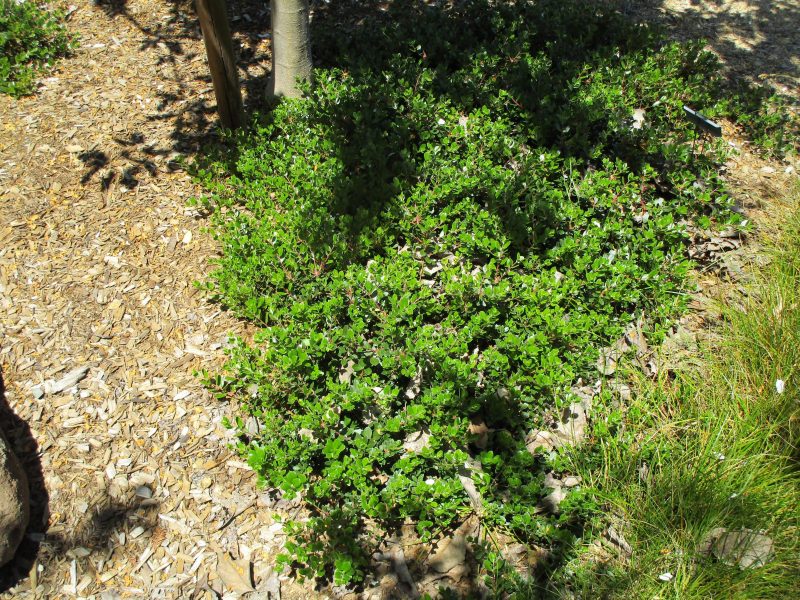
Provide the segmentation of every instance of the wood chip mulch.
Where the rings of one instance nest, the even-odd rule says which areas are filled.
[[[2,572],[1,590],[15,578],[20,582],[0,598],[90,597],[213,598],[223,591],[220,573],[250,570],[238,585],[283,590],[283,597],[310,597],[271,575],[271,565],[283,542],[281,525],[271,519],[272,498],[255,486],[254,474],[228,447],[231,435],[219,422],[229,408],[209,396],[192,372],[219,367],[229,332],[245,333],[243,326],[211,303],[192,284],[206,275],[214,249],[201,220],[187,206],[188,197],[201,192],[175,160],[196,152],[216,119],[202,41],[191,4],[144,0],[105,4],[74,0],[68,27],[80,35],[80,47],[50,73],[35,96],[18,100],[0,96],[0,364],[5,392],[4,424],[32,475],[34,521],[19,560]],[[63,391],[54,391],[54,383],[87,366],[85,377]]]

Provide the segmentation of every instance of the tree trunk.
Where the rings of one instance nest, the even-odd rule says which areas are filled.
[[[241,126],[243,121],[241,92],[233,53],[231,36],[227,18],[225,0],[196,0],[196,5],[207,54],[221,124],[227,129],[235,129]]]
[[[299,97],[301,93],[297,86],[298,80],[310,81],[312,73],[309,27],[309,0],[271,0],[272,38],[272,75],[270,79],[270,94],[276,96]]]

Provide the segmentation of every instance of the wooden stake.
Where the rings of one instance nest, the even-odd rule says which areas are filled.
[[[196,7],[206,48],[208,62],[214,88],[220,120],[223,127],[230,129],[239,128],[243,123],[242,101],[235,61],[233,57],[232,40],[227,18],[225,0],[196,0]]]

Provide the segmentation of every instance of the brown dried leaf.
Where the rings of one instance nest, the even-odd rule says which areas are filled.
[[[243,593],[255,591],[250,579],[250,562],[246,560],[242,559],[235,561],[227,554],[218,553],[218,574],[226,589],[234,592]]]

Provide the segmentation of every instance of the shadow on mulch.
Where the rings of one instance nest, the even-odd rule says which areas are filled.
[[[38,445],[27,423],[16,415],[6,401],[5,386],[2,371],[0,369],[0,423],[12,450],[18,458],[28,478],[30,494],[30,519],[26,535],[17,551],[15,559],[0,569],[0,593],[5,592],[27,576],[39,553],[40,543],[46,533],[49,516],[49,496],[45,485]]]
[[[711,47],[725,62],[729,78],[757,79],[761,73],[771,74],[789,87],[800,75],[800,70],[792,60],[797,50],[796,23],[800,22],[800,8],[788,2],[780,4],[765,0],[745,0],[752,10],[746,14],[729,10],[708,11],[696,2],[682,15],[669,13],[666,0],[644,0],[634,3],[629,0],[604,0],[634,17],[667,30],[674,36],[683,39],[705,38]],[[78,156],[87,166],[81,183],[88,184],[110,161],[110,156],[118,154],[130,164],[124,171],[101,177],[99,183],[104,192],[115,182],[132,188],[138,185],[140,177],[155,171],[154,157],[166,157],[175,152],[192,158],[202,147],[219,140],[213,93],[197,95],[187,101],[173,91],[159,91],[156,95],[158,113],[147,118],[152,121],[171,121],[172,130],[167,143],[147,144],[140,132],[133,132],[126,143],[119,140],[114,148],[93,150]],[[228,0],[227,7],[241,85],[244,92],[245,110],[250,113],[266,106],[270,55],[259,47],[270,32],[269,3],[262,0]],[[125,19],[144,35],[139,51],[165,46],[170,52],[159,59],[165,66],[194,60],[203,50],[196,44],[202,37],[192,0],[164,0],[170,16],[156,25],[146,23],[130,10],[127,0],[94,0],[94,5],[108,17]],[[323,16],[332,9],[368,12],[375,9],[350,0],[340,0],[332,3],[312,2],[313,14]],[[196,80],[207,89],[211,88],[210,76],[206,68]],[[729,32],[737,32],[748,41],[743,44],[733,42]],[[191,81],[176,81],[179,90],[191,88]],[[724,6],[723,0],[712,0],[711,6]],[[168,163],[170,171],[178,168],[177,163]],[[388,0],[384,5],[391,6],[395,0]],[[315,58],[325,63],[325,56]],[[312,28],[320,29],[312,20]]]
[[[126,531],[125,524],[133,519],[147,531],[155,529],[160,503],[152,502],[146,505],[135,497],[125,503],[111,498],[106,490],[102,490],[91,504],[94,508],[92,514],[75,531],[67,532],[49,526],[49,496],[40,458],[40,448],[27,423],[13,412],[6,399],[4,378],[0,369],[0,422],[12,449],[22,465],[28,479],[30,495],[30,519],[26,534],[13,560],[0,569],[0,595],[18,585],[24,584],[35,564],[45,565],[45,571],[53,570],[53,565],[63,558],[80,560],[95,550],[106,547],[113,548],[116,543],[116,533]],[[47,576],[45,572],[40,578],[46,581]]]
[[[729,78],[742,78],[753,83],[759,83],[762,73],[775,83],[780,83],[792,88],[800,77],[800,67],[795,59],[800,49],[800,39],[797,35],[797,29],[800,22],[800,6],[795,2],[776,2],[772,0],[745,0],[739,4],[748,11],[732,9],[730,0],[712,0],[704,2],[693,0],[683,12],[673,12],[666,0],[641,0],[635,3],[628,0],[609,0],[619,3],[622,11],[647,22],[661,26],[673,36],[681,40],[705,39],[710,47],[724,61]]]
[[[219,132],[213,93],[194,94],[188,100],[182,92],[199,86],[207,91],[213,86],[207,67],[200,76],[177,80],[170,89],[155,92],[157,113],[147,117],[148,121],[169,122],[172,128],[168,139],[148,143],[141,132],[134,131],[123,139],[114,139],[115,145],[109,148],[97,148],[77,155],[87,168],[80,182],[86,186],[118,156],[129,164],[124,170],[99,177],[102,192],[118,183],[134,189],[142,177],[156,173],[155,157],[165,158],[176,153],[190,158],[203,147],[218,140]],[[94,5],[110,19],[123,18],[143,35],[139,51],[144,52],[161,46],[170,52],[159,57],[159,64],[165,67],[193,61],[206,51],[196,44],[202,37],[192,0],[163,0],[169,11],[168,18],[155,24],[146,22],[130,9],[128,0],[93,0]],[[265,105],[270,56],[259,49],[270,28],[269,3],[262,0],[228,0],[227,7],[246,112],[250,113]],[[169,170],[177,170],[180,166],[171,160],[165,164]],[[169,77],[167,69],[162,69],[164,77]]]

